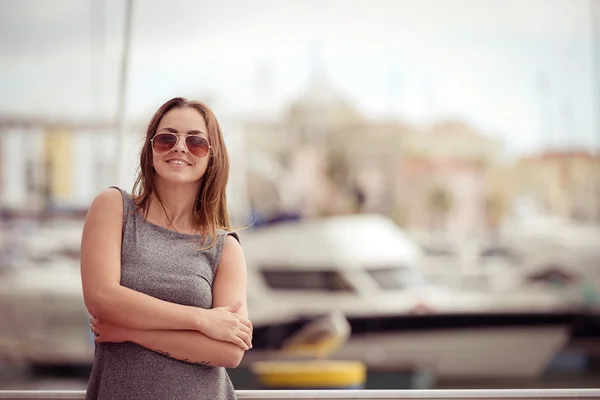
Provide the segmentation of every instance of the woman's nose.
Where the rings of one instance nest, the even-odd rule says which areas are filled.
[[[187,152],[187,149],[185,145],[185,140],[186,138],[182,136],[180,136],[179,135],[178,140],[173,150],[180,152]]]

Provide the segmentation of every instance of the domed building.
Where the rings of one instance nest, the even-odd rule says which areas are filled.
[[[333,137],[347,127],[355,126],[366,122],[359,110],[333,86],[324,74],[315,74],[305,91],[291,103],[280,121],[254,121],[247,123],[245,127],[247,148],[251,159],[248,163],[248,178],[249,195],[252,209],[260,215],[275,214],[282,212],[297,212],[303,215],[316,215],[334,213],[338,205],[332,198],[337,198],[329,176],[332,144],[336,142]]]

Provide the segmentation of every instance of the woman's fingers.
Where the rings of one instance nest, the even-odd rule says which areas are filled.
[[[251,329],[252,329],[252,324],[250,320],[240,317],[239,320],[241,323]]]
[[[250,335],[242,331],[239,331],[237,335],[237,337],[242,339],[246,346],[245,350],[247,350],[251,348],[252,347],[252,343]]]
[[[237,345],[244,350],[248,350],[249,348],[246,342],[239,336],[235,336],[233,339],[232,343],[236,344]]]
[[[251,337],[252,337],[252,330],[245,325],[241,324],[240,323],[239,329],[243,332],[247,334]]]
[[[90,320],[90,328],[92,332],[93,332],[96,337],[100,336],[99,335],[97,331],[96,324],[97,324],[97,320],[95,317],[91,317]]]

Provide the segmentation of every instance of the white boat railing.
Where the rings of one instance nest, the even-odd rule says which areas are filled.
[[[434,400],[457,399],[485,400],[508,399],[515,400],[538,399],[566,400],[579,399],[600,399],[600,389],[517,389],[483,390],[476,390],[240,390],[236,392],[238,400],[292,400],[317,399],[354,400],[358,399],[365,400],[395,399],[400,400]],[[46,391],[26,390],[24,391],[0,391],[0,400],[37,400],[41,399],[50,400],[84,400],[86,391]]]

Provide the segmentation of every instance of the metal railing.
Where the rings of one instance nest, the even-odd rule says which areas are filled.
[[[515,400],[538,399],[566,400],[579,399],[600,399],[600,389],[503,389],[501,390],[243,390],[237,391],[237,400],[292,400],[317,399],[354,400],[358,399],[365,400],[395,399],[402,400],[434,400],[457,399],[485,400],[508,399]],[[46,391],[26,390],[24,391],[0,391],[0,400],[37,400],[41,399],[50,400],[84,400],[86,391]]]

